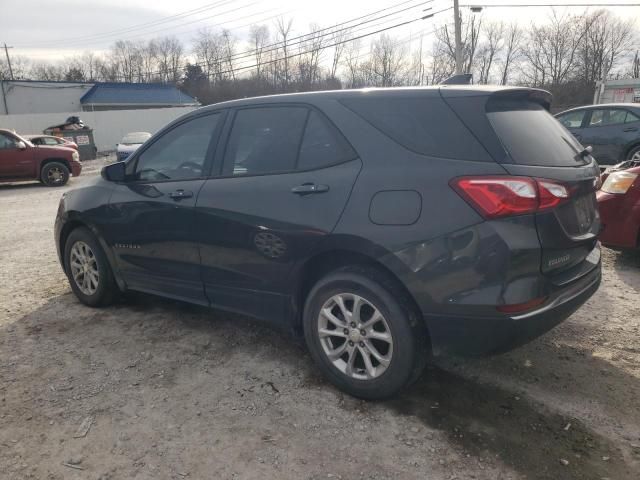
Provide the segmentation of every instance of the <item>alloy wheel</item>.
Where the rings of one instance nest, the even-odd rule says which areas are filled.
[[[49,181],[49,183],[54,184],[61,183],[64,179],[64,172],[58,167],[53,167],[49,169],[47,173],[47,177]]]
[[[84,295],[90,296],[96,293],[99,283],[99,273],[97,261],[94,253],[86,242],[78,241],[73,244],[70,253],[70,266],[73,279],[76,285]]]
[[[393,352],[393,339],[389,325],[380,310],[369,301],[362,297],[351,293],[341,293],[333,296],[326,301],[320,310],[318,318],[318,334],[323,351],[331,363],[344,374],[354,379],[363,380],[368,380],[376,378],[383,374],[391,363]]]

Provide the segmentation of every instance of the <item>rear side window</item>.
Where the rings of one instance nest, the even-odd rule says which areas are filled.
[[[420,154],[439,157],[471,160],[492,161],[484,148],[461,122],[451,109],[439,98],[411,97],[367,97],[341,100],[343,104],[393,140],[408,149]]]
[[[237,110],[225,153],[224,162],[224,175],[249,175],[273,173],[294,170],[304,128],[308,110],[302,107],[261,107]]]
[[[310,111],[300,151],[297,168],[302,170],[319,168],[353,159],[357,156],[354,151],[341,135],[324,120],[321,115],[314,111]]]
[[[487,109],[487,115],[492,126],[514,163],[525,165],[548,166],[575,166],[577,155],[583,149],[571,133],[562,126],[543,106],[529,101],[507,100],[497,100],[488,102]]]

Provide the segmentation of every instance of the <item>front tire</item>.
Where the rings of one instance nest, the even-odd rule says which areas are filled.
[[[60,162],[49,162],[42,167],[40,179],[45,185],[55,187],[64,186],[68,181],[70,176],[70,172],[67,166]]]
[[[93,307],[107,306],[113,302],[117,291],[117,287],[109,264],[105,254],[96,237],[86,228],[80,227],[70,233],[65,244],[64,255],[65,270],[73,292],[80,301],[86,305]]]
[[[311,290],[306,301],[303,318],[305,339],[312,357],[329,381],[342,390],[355,397],[371,400],[389,398],[416,379],[422,371],[426,360],[427,340],[424,327],[411,307],[405,293],[395,286],[387,275],[373,268],[353,266],[340,269],[321,279]]]
[[[636,161],[640,162],[640,145],[639,145],[632,148],[627,155],[626,161]]]

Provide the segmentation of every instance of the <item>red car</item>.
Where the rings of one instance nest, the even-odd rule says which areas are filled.
[[[597,197],[603,228],[600,235],[601,242],[606,246],[616,249],[634,249],[640,247],[640,166],[625,170],[615,171],[610,173],[597,193]]]
[[[74,142],[66,138],[62,137],[58,137],[50,135],[25,135],[24,138],[28,139],[32,143],[37,146],[62,146],[72,148],[78,151],[78,145]]]
[[[76,176],[80,175],[82,168],[77,151],[71,148],[60,146],[35,146],[28,140],[11,131],[0,129],[0,182],[13,181],[40,180],[43,184],[50,186],[60,186],[65,185],[71,175]]]

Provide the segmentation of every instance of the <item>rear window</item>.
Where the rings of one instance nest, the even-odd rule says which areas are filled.
[[[393,140],[408,149],[420,154],[438,157],[471,160],[492,161],[484,148],[461,122],[451,109],[440,98],[434,97],[373,97],[344,99],[340,101],[346,106]]]
[[[525,101],[503,100],[490,101],[487,107],[487,115],[493,128],[510,156],[513,163],[525,165],[546,166],[576,166],[577,160],[582,161],[578,156],[582,148],[569,131],[560,124],[544,107],[539,104]]]

